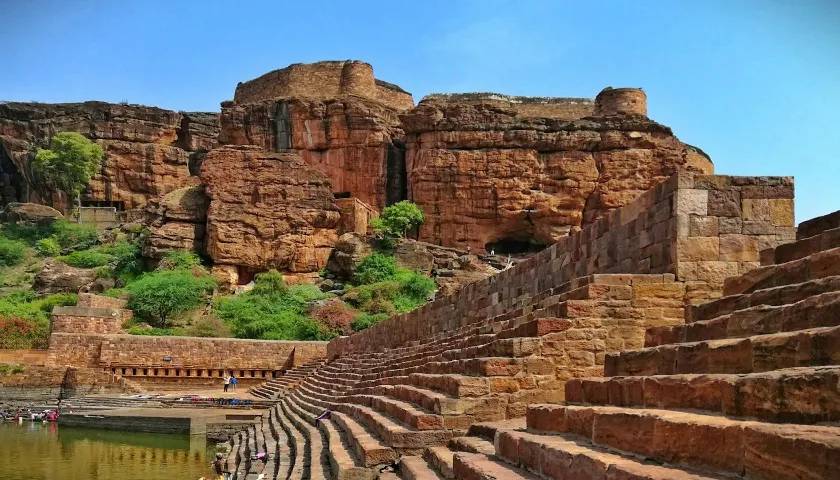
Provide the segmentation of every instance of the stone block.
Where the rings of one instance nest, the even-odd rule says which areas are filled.
[[[718,237],[688,237],[686,238],[679,238],[677,243],[678,261],[704,261],[717,260],[719,257],[719,241]]]
[[[735,190],[710,190],[708,201],[708,215],[712,216],[729,217],[740,217],[742,213],[741,210],[741,200],[739,192]]]
[[[692,189],[680,189],[675,193],[674,200],[675,203],[674,210],[675,214],[701,215],[703,216],[708,215],[708,208],[709,192],[706,190]]]
[[[759,247],[757,239],[751,236],[734,234],[725,234],[720,236],[720,260],[725,261],[747,261],[751,262],[759,260]]]

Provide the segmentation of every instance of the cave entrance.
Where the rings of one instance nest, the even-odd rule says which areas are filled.
[[[4,147],[0,144],[0,206],[4,205],[7,203],[18,201],[25,201],[24,180],[15,165],[7,154]]]
[[[526,255],[536,253],[547,247],[547,245],[530,238],[526,239],[513,237],[505,237],[485,244],[485,249],[488,253],[492,253],[498,255]]]
[[[241,265],[237,267],[237,284],[241,286],[241,285],[245,285],[253,281],[257,273],[259,273],[258,270]]]

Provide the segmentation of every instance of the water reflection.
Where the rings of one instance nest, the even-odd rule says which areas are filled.
[[[145,480],[151,479],[193,480],[210,474],[209,464],[212,454],[202,436],[194,436],[111,431],[71,427],[25,421],[22,425],[0,422],[0,478],[7,480]]]

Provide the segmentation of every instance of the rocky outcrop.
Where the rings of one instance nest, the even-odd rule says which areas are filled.
[[[39,223],[48,223],[58,219],[63,218],[63,214],[54,208],[44,205],[32,203],[25,203],[11,202],[2,210],[0,210],[0,220],[8,222]]]
[[[94,177],[83,200],[121,202],[120,207],[131,208],[143,206],[149,199],[189,184],[190,164],[199,162],[203,153],[215,145],[218,132],[218,115],[213,113],[182,113],[152,107],[94,102],[58,104],[23,103],[11,102],[0,105],[0,201],[31,200],[63,207],[61,198],[50,192],[39,191],[31,179],[29,164],[37,148],[47,146],[52,135],[62,131],[78,132],[99,143],[105,151],[105,159],[100,174]]]
[[[35,277],[33,288],[38,294],[67,292],[74,293],[91,288],[95,283],[97,276],[96,269],[90,268],[79,268],[70,266],[57,260],[47,259],[42,269]]]
[[[146,209],[148,216],[147,223],[149,227],[149,234],[143,246],[143,256],[151,258],[161,258],[166,252],[174,250],[190,250],[199,253],[204,253],[205,227],[209,200],[206,195],[204,185],[199,184],[193,186],[177,189],[157,199],[152,200]]]
[[[332,191],[338,195],[355,197],[379,210],[387,203],[404,199],[404,160],[400,138],[403,134],[396,111],[376,102],[356,97],[345,96],[329,99],[289,98],[277,99],[247,104],[236,104],[226,101],[222,106],[220,144],[256,145],[267,151],[296,151],[308,165],[325,174],[330,180]]]
[[[712,171],[711,161],[700,151],[679,141],[668,128],[644,117],[643,93],[634,89],[617,89],[599,97],[593,106],[575,104],[563,109],[545,99],[535,99],[529,107],[527,98],[515,97],[507,103],[504,96],[494,96],[483,101],[480,95],[463,99],[456,96],[432,96],[401,117],[406,134],[406,159],[409,199],[420,205],[426,215],[426,221],[420,230],[419,240],[444,245],[503,253],[535,250],[550,244],[608,211],[626,204],[679,169],[708,173]],[[581,99],[564,99],[569,103]]]
[[[206,252],[217,265],[230,265],[250,274],[272,268],[290,272],[314,272],[323,267],[338,236],[339,214],[331,193],[328,179],[322,174],[309,167],[295,153],[268,153],[256,147],[239,147],[214,148],[207,156],[201,168],[201,178],[210,201],[207,216]]]

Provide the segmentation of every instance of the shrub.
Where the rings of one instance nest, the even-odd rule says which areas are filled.
[[[97,249],[87,249],[73,252],[66,256],[59,257],[60,260],[69,265],[81,268],[93,268],[107,266],[112,257],[109,255]]]
[[[0,375],[7,375],[21,373],[25,372],[25,367],[20,364],[8,364],[2,363],[4,364],[0,364]]]
[[[217,317],[213,316],[206,316],[200,318],[184,329],[184,334],[189,336],[202,337],[231,337],[232,335],[229,327]]]
[[[58,220],[52,223],[51,232],[62,249],[78,249],[90,247],[96,243],[98,238],[98,234],[94,226],[70,222],[66,220]]]
[[[140,246],[136,243],[123,240],[109,245],[102,246],[101,251],[107,254],[111,257],[109,263],[112,273],[120,277],[132,277],[142,272],[141,251]]]
[[[370,314],[364,312],[357,315],[351,325],[352,330],[355,332],[363,330],[377,324],[382,321],[388,318],[388,315],[380,314]]]
[[[40,239],[35,242],[35,249],[37,253],[41,256],[46,257],[54,257],[60,255],[61,251],[61,247],[57,239],[53,236],[48,237]]]
[[[78,297],[74,294],[56,294],[38,297],[31,291],[14,293],[0,298],[0,348],[46,348],[49,331],[49,315],[54,306],[75,304]]]
[[[201,260],[198,255],[191,251],[185,250],[177,250],[168,252],[159,263],[157,269],[160,270],[167,270],[190,269],[201,266]]]
[[[161,328],[144,326],[134,325],[126,330],[128,334],[136,335],[153,336],[171,336],[176,335],[176,330],[172,328]]]
[[[405,269],[401,269],[397,275],[397,280],[400,285],[401,292],[412,298],[423,302],[427,301],[429,296],[435,291],[436,287],[434,280],[427,276],[418,272]]]
[[[274,269],[264,272],[262,272],[257,274],[254,279],[254,286],[252,290],[254,295],[265,295],[269,296],[274,295],[281,295],[287,291],[287,287],[281,273]]]
[[[374,230],[388,237],[404,237],[407,231],[422,224],[424,220],[424,216],[422,210],[415,204],[407,200],[403,200],[392,205],[385,207],[380,216],[372,221],[372,226]]]
[[[329,301],[312,309],[311,316],[329,330],[341,334],[349,334],[351,331],[351,325],[357,314],[351,307],[340,300],[335,300]]]
[[[378,253],[374,253],[364,258],[359,264],[356,269],[355,276],[356,283],[361,285],[370,284],[387,280],[395,276],[397,272],[397,267],[396,262],[393,256],[389,256]]]
[[[215,286],[215,282],[210,276],[195,276],[190,272],[180,270],[176,271],[160,271],[148,273],[127,286],[130,295],[128,305],[139,317],[146,320],[155,327],[167,327],[172,315],[198,307],[206,298]]]
[[[26,252],[26,246],[22,241],[10,239],[4,237],[0,237],[0,266],[13,266],[19,264],[24,259]]]
[[[0,319],[0,348],[9,349],[37,348],[46,346],[46,339],[48,334],[49,326],[48,321],[42,321],[27,319],[19,317],[6,317]]]

